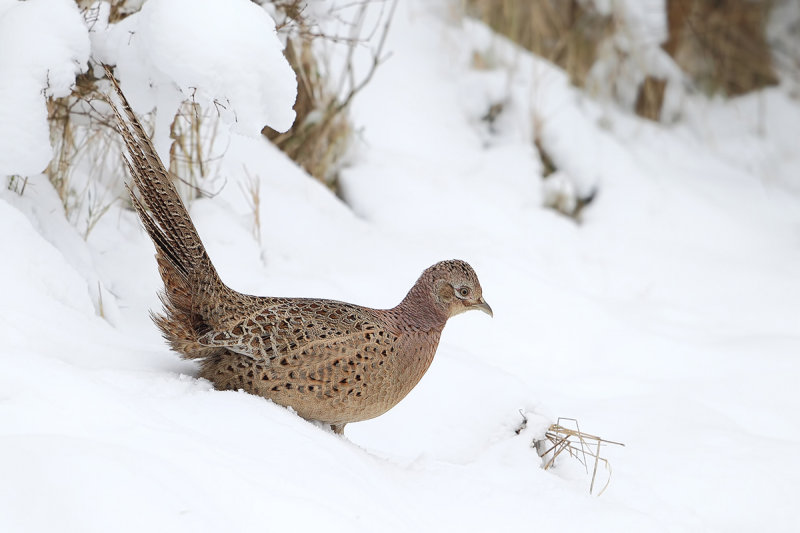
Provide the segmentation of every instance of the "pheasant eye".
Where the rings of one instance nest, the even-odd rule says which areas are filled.
[[[463,297],[467,297],[469,294],[469,288],[465,287],[461,287],[459,290],[459,294]]]

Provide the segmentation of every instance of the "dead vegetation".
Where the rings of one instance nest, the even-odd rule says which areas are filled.
[[[338,190],[338,174],[355,132],[348,111],[353,100],[372,78],[385,56],[383,48],[397,0],[359,0],[344,4],[330,15],[344,24],[344,34],[328,35],[306,11],[307,0],[255,0],[269,6],[276,19],[277,28],[287,44],[285,54],[298,78],[297,118],[290,130],[282,134],[265,127],[262,133],[305,170],[333,190]],[[668,0],[666,4],[669,38],[662,46],[700,90],[736,95],[777,82],[764,32],[767,18],[776,0]],[[72,95],[47,102],[55,157],[46,171],[70,219],[87,235],[122,191],[121,187],[97,186],[110,169],[120,169],[110,144],[107,120],[100,114],[98,78],[89,73],[79,76]],[[600,53],[623,53],[611,46],[603,46],[622,27],[619,17],[599,11],[594,0],[463,0],[467,12],[485,21],[490,27],[529,50],[564,68],[574,85],[584,86]],[[185,102],[171,123],[170,171],[183,179],[182,192],[191,197],[209,193],[201,185],[213,172],[216,117],[204,113],[191,101]],[[633,108],[640,116],[657,121],[661,119],[668,80],[647,73],[639,85]],[[551,206],[575,220],[594,197],[557,193]],[[140,9],[142,0],[109,0],[109,22],[116,23]],[[364,51],[367,40],[375,43],[370,68],[356,76],[353,65],[354,53]],[[533,139],[547,175],[558,173],[558,164],[549,153],[540,133]],[[88,0],[76,0],[90,25],[98,19],[98,4]],[[335,69],[325,51],[325,43],[343,47],[345,58]],[[367,8],[380,3],[382,16],[367,20]],[[24,193],[24,179],[9,180],[9,188]],[[495,110],[490,109],[486,117],[491,126]],[[90,179],[74,180],[76,171]]]
[[[264,1],[276,16],[277,29],[287,43],[285,54],[298,78],[298,95],[295,108],[297,119],[289,132],[279,133],[265,127],[263,133],[292,159],[314,177],[336,191],[341,162],[353,136],[353,128],[348,112],[352,100],[369,82],[383,59],[383,47],[397,0],[378,0],[383,7],[375,27],[366,23],[367,8],[376,0],[358,0],[341,8],[351,16],[346,22],[347,35],[327,35],[305,14],[306,0],[281,0],[270,2]],[[124,174],[112,124],[106,115],[105,83],[101,75],[96,76],[90,71],[79,76],[71,95],[48,100],[48,117],[55,156],[45,171],[62,203],[67,216],[87,238],[92,229],[118,198],[125,197],[121,182],[111,184],[111,178],[117,179]],[[216,172],[215,163],[224,147],[214,147],[219,119],[211,110],[202,110],[190,97],[179,109],[170,125],[169,171],[176,177],[178,189],[186,199],[214,195],[203,186]],[[370,69],[359,78],[353,73],[353,53],[376,33],[378,37]],[[141,8],[142,0],[109,0],[109,23],[118,22]],[[331,72],[330,58],[321,53],[316,43],[326,41],[345,47],[346,60],[340,72]],[[86,0],[76,0],[89,26],[95,25],[101,15],[100,3]],[[24,193],[24,179],[9,179],[8,188]],[[257,192],[251,183],[248,190]],[[146,126],[149,117],[143,117]]]
[[[778,82],[772,63],[771,52],[765,34],[766,22],[773,5],[772,0],[667,0],[667,13],[669,36],[663,47],[700,89],[710,94],[720,92],[728,96],[737,96]]]
[[[369,82],[383,58],[383,47],[397,0],[380,0],[383,10],[374,28],[365,24],[367,8],[376,0],[358,0],[341,8],[353,16],[347,21],[347,35],[327,35],[305,14],[307,0],[280,0],[271,2],[263,1],[276,16],[277,30],[287,42],[285,55],[297,75],[298,93],[295,109],[298,117],[291,129],[283,134],[265,127],[262,133],[309,173],[332,189],[337,190],[338,172],[353,135],[353,128],[348,112],[352,100]],[[111,123],[105,115],[104,80],[90,71],[78,77],[75,88],[69,96],[48,100],[48,119],[55,156],[45,171],[62,202],[66,215],[87,237],[97,222],[123,192],[121,184],[102,183],[107,175],[124,175]],[[180,182],[175,184],[185,198],[214,195],[202,187],[207,178],[214,175],[220,152],[214,145],[219,120],[211,110],[204,111],[190,98],[182,104],[170,126],[170,173]],[[356,49],[377,32],[378,37],[371,68],[358,79],[354,73],[352,59]],[[341,72],[331,73],[330,61],[315,44],[321,41],[328,41],[345,47],[347,57]],[[141,0],[109,0],[109,23],[118,22],[141,8]],[[90,28],[99,19],[101,10],[95,1],[76,0]],[[18,179],[9,181],[9,188],[23,193],[24,183]]]
[[[54,156],[45,171],[63,205],[66,216],[81,232],[84,238],[88,237],[94,227],[115,201],[122,187],[110,187],[109,170],[117,169],[122,173],[122,165],[113,141],[113,127],[101,111],[106,103],[93,76],[90,72],[77,76],[75,88],[70,95],[62,98],[51,98],[47,103],[51,142],[54,150]],[[77,178],[76,174],[82,174],[82,178]]]
[[[547,470],[555,464],[556,458],[565,451],[571,459],[577,460],[585,469],[588,476],[591,464],[591,478],[589,493],[594,494],[599,465],[602,463],[607,473],[606,481],[598,491],[596,495],[601,496],[610,483],[612,471],[610,462],[600,454],[603,446],[612,445],[623,446],[625,444],[604,439],[581,431],[577,419],[559,417],[557,423],[550,426],[542,441],[536,441],[534,445],[544,462],[543,468]],[[575,429],[568,428],[561,424],[563,420],[574,423]]]
[[[668,26],[668,39],[662,45],[663,50],[672,57],[696,89],[708,94],[721,93],[728,96],[736,96],[777,83],[778,79],[772,64],[772,55],[766,34],[766,22],[776,0],[667,0],[665,9]],[[617,62],[633,61],[637,51],[613,46],[602,46],[616,34],[627,31],[625,17],[601,12],[593,0],[465,0],[468,13],[484,21],[495,31],[509,38],[523,47],[563,68],[577,87],[585,86],[593,66],[604,49],[619,56]],[[645,71],[637,89],[633,110],[641,116],[658,122],[661,118],[667,80],[650,72]],[[599,83],[614,84],[616,80],[606,79]]]
[[[182,102],[170,126],[170,152],[169,171],[176,182],[176,186],[184,198],[192,199],[202,197],[212,197],[217,193],[206,188],[207,179],[217,174],[216,163],[220,161],[222,149],[215,149],[219,120],[212,110],[203,110],[196,102],[190,100]]]
[[[612,471],[610,462],[600,454],[604,446],[612,445],[625,447],[623,443],[608,440],[581,431],[577,420],[572,418],[559,417],[556,423],[550,425],[543,438],[533,440],[531,445],[542,459],[542,468],[546,470],[555,467],[556,459],[562,455],[578,462],[584,467],[587,476],[591,474],[589,493],[599,496],[606,490],[611,480]],[[605,482],[601,482],[602,476],[598,479],[598,469],[601,464],[606,473]],[[515,433],[519,434],[527,425],[527,418],[523,415],[523,421]],[[568,423],[575,428],[566,427],[564,423]]]
[[[466,13],[485,22],[491,29],[537,55],[561,67],[569,75],[570,82],[595,96],[605,96],[610,100],[629,108],[641,117],[654,121],[671,120],[678,116],[675,94],[695,90],[710,94],[739,95],[776,83],[777,77],[772,66],[771,51],[766,35],[766,19],[777,0],[666,0],[662,14],[667,24],[667,40],[662,43],[651,39],[635,25],[642,22],[630,17],[616,2],[605,6],[594,0],[462,0]],[[580,223],[582,212],[595,198],[597,190],[580,192],[569,176],[561,172],[559,161],[548,148],[543,132],[545,119],[534,109],[532,120],[532,141],[542,164],[544,205]],[[484,68],[488,63],[480,53],[474,53],[475,68]],[[496,114],[491,108],[484,119],[492,126]],[[676,91],[668,92],[669,84],[679,84]],[[665,107],[668,93],[672,95],[671,105]]]
[[[240,187],[250,207],[252,214],[252,229],[254,238],[259,244],[261,241],[262,230],[261,219],[261,193],[260,186],[261,182],[258,177],[252,175],[245,167],[244,171],[247,176],[247,183],[240,183]]]
[[[507,37],[528,50],[564,68],[574,85],[583,86],[589,71],[596,59],[599,45],[613,30],[613,18],[598,12],[592,3],[575,0],[466,0],[467,12],[485,22],[495,31]]]
[[[337,109],[337,98],[324,79],[318,67],[309,41],[297,40],[289,40],[286,49],[286,56],[295,72],[298,82],[298,93],[295,105],[296,119],[292,127],[286,132],[280,133],[267,126],[263,129],[262,133],[311,175],[333,189],[337,189],[337,164],[346,151],[352,134],[352,126],[346,111]]]
[[[7,179],[7,189],[21,196],[23,195],[28,181],[28,177],[22,177],[18,175],[10,175]]]
[[[115,23],[140,10],[144,0],[103,0],[109,7],[109,22]],[[75,0],[82,12],[91,16],[93,12],[96,15],[98,8],[97,0]],[[91,19],[86,20],[91,23]]]
[[[375,27],[366,27],[366,17],[370,2],[363,0],[347,7],[356,6],[350,18],[345,21],[349,31],[344,35],[332,35],[320,32],[304,14],[305,0],[288,0],[274,4],[283,15],[277,26],[287,33],[286,57],[295,72],[298,82],[298,93],[295,105],[296,119],[292,127],[285,133],[279,133],[266,126],[262,133],[311,175],[325,184],[334,191],[338,191],[338,174],[341,159],[348,149],[353,133],[353,128],[348,112],[353,98],[369,83],[380,63],[384,60],[383,49],[397,1],[381,0],[382,12]],[[372,52],[372,60],[368,72],[359,80],[354,73],[353,56],[357,47],[365,45],[367,39],[377,32],[378,36],[377,46]],[[315,44],[319,39],[346,47],[346,59],[340,72],[331,72],[330,59],[316,52]]]
[[[49,98],[47,102],[48,120],[54,155],[45,172],[63,206],[66,217],[81,233],[86,240],[93,228],[122,194],[123,188],[117,177],[124,175],[124,167],[117,148],[114,127],[108,116],[102,77],[95,76],[91,68],[88,72],[78,75],[71,94],[58,98]],[[137,0],[109,0],[109,22],[118,22],[140,8],[141,2]],[[97,23],[101,7],[93,1],[76,0],[89,27]]]

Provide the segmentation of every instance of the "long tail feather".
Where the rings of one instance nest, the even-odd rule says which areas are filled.
[[[125,142],[127,154],[126,161],[133,183],[142,198],[137,198],[132,189],[128,188],[135,208],[141,219],[145,228],[158,249],[186,280],[199,271],[206,271],[213,276],[217,276],[206,251],[185,206],[173,184],[149,137],[131,108],[109,68],[105,67],[107,76],[112,83],[120,104],[110,103],[116,117],[118,129]]]
[[[220,348],[210,348],[199,343],[198,337],[209,329],[208,320],[213,320],[213,307],[221,292],[230,292],[223,284],[214,268],[185,206],[173,184],[151,141],[130,106],[109,68],[105,67],[107,76],[115,90],[118,102],[108,99],[116,117],[117,128],[125,143],[126,153],[125,161],[132,179],[132,185],[126,184],[132,203],[145,229],[155,245],[159,272],[164,283],[164,291],[160,298],[164,306],[163,313],[152,317],[173,349],[187,358],[205,358],[220,352]]]

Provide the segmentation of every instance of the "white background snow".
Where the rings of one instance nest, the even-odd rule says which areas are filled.
[[[343,203],[257,135],[262,124],[288,128],[295,83],[264,13],[245,0],[235,2],[152,0],[121,29],[97,24],[91,38],[71,0],[0,1],[0,175],[29,175],[24,194],[0,190],[0,531],[366,531],[797,531],[800,494],[800,208],[800,103],[782,86],[730,101],[686,97],[675,125],[652,124],[572,88],[560,70],[510,47],[474,22],[462,21],[443,2],[400,1],[385,48],[392,54],[356,99],[351,113],[360,135],[341,179]],[[151,245],[132,212],[119,201],[105,214],[84,242],[42,171],[50,157],[43,95],[66,95],[75,73],[86,70],[90,44],[95,58],[120,64],[120,77],[140,113],[157,106],[166,117],[178,104],[176,89],[196,90],[208,107],[226,97],[225,155],[218,168],[219,195],[191,203],[192,216],[223,279],[238,290],[255,294],[328,297],[382,308],[396,305],[424,268],[441,259],[462,258],[474,265],[496,318],[470,312],[449,322],[432,367],[415,390],[393,410],[378,419],[348,426],[344,439],[259,397],[215,390],[165,346],[148,316],[160,287]],[[568,459],[546,472],[529,442],[559,416],[576,417],[584,430],[627,445],[603,450],[614,468],[611,483],[602,497],[589,496],[587,474]],[[599,192],[580,225],[542,207],[541,167],[531,141],[534,116],[565,178],[584,191],[596,186]],[[257,178],[261,195],[261,237],[256,241],[245,186]],[[493,132],[479,117],[502,98],[508,103]],[[497,58],[491,69],[473,69],[474,52]],[[370,57],[366,47],[357,56],[362,73]],[[517,436],[523,410],[529,427]],[[126,37],[149,31],[146,42]],[[105,176],[119,187],[125,175]]]

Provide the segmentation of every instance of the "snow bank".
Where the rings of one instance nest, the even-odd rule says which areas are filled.
[[[46,167],[52,156],[47,119],[46,97],[58,97],[68,95],[75,80],[75,75],[86,70],[90,47],[86,28],[74,0],[30,0],[25,2],[5,1],[0,4],[0,175],[25,175],[39,173]]]
[[[116,73],[128,98],[138,112],[143,113],[159,108],[156,137],[164,138],[180,102],[188,98],[212,109],[237,132],[255,136],[267,125],[278,131],[285,131],[291,126],[295,115],[292,108],[296,97],[295,75],[282,53],[283,46],[276,34],[274,22],[264,9],[249,0],[148,0],[139,12],[110,27],[101,20],[92,36],[96,58],[116,66]],[[167,152],[162,145],[158,147],[163,157]]]

